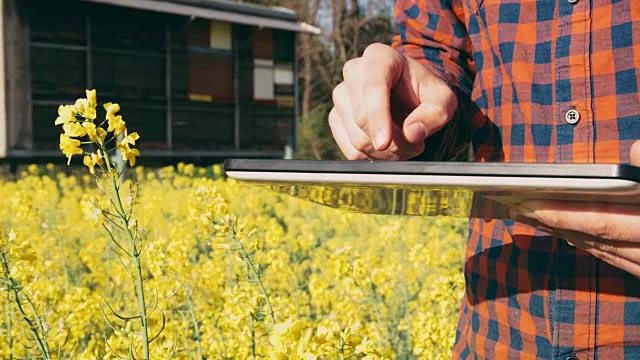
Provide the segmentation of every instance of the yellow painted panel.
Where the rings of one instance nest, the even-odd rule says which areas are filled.
[[[213,101],[213,97],[211,95],[197,94],[189,94],[189,98],[191,101],[204,102],[211,102]]]
[[[290,96],[278,96],[280,97],[276,97],[277,107],[293,108],[295,104],[294,101],[294,97]]]
[[[232,50],[232,28],[230,23],[223,22],[217,21],[211,21],[210,32],[210,47],[215,49]]]

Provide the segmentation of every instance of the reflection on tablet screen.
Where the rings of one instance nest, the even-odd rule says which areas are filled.
[[[314,184],[259,183],[257,184],[270,190],[304,199],[328,206],[349,211],[371,214],[392,215],[437,216],[447,216],[461,218],[469,217],[473,194],[471,190],[449,188],[445,189],[411,189],[388,186],[358,186],[340,185],[330,186]]]

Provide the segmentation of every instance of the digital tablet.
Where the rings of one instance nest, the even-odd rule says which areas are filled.
[[[444,162],[327,161],[269,160],[236,159],[225,161],[224,168],[228,177],[241,181],[252,183],[282,193],[339,209],[372,214],[467,217],[471,215],[472,199],[483,198],[508,207],[529,199],[548,199],[574,201],[591,201],[640,204],[640,168],[627,165],[597,164],[498,163]],[[504,211],[485,210],[473,215],[488,218],[504,217]]]

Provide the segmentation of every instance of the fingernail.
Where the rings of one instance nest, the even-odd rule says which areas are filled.
[[[415,142],[423,141],[427,136],[428,135],[426,130],[423,124],[419,123],[415,123],[408,126],[408,138],[407,140],[412,143],[417,143]]]
[[[373,144],[377,151],[378,150],[382,150],[382,148],[386,140],[386,136],[384,132],[380,131],[376,133],[373,140]]]
[[[577,247],[574,243],[566,239],[571,237],[570,234],[569,234],[564,231],[560,230],[556,231],[556,232],[559,238],[563,240],[569,245],[573,247]]]

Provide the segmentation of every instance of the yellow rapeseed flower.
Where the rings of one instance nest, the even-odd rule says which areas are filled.
[[[58,116],[56,120],[55,121],[55,125],[59,125],[77,121],[76,120],[76,118],[77,112],[76,110],[73,106],[69,105],[60,105],[58,109]]]
[[[108,127],[107,132],[114,132],[114,136],[118,136],[125,131],[126,125],[123,120],[121,115],[115,115],[120,110],[120,106],[116,103],[105,103],[104,107],[107,113],[106,118],[108,121]]]
[[[108,102],[103,105],[104,108],[107,112],[107,117],[111,116],[115,116],[115,115],[120,109],[120,108],[119,104],[115,103]]]
[[[77,112],[81,115],[88,120],[94,120],[96,117],[96,108],[92,106],[91,101],[85,98],[81,98],[76,100],[75,107]]]
[[[86,90],[86,98],[82,98],[78,99],[75,104],[76,111],[83,116],[86,120],[92,121],[96,118],[97,114],[96,110],[97,104],[97,96],[95,88],[94,90]]]
[[[98,143],[98,137],[100,137],[104,143],[104,141],[107,135],[107,131],[106,131],[101,127],[97,127],[94,123],[87,121],[86,121],[82,123],[82,124],[91,141],[95,143]]]
[[[140,152],[136,149],[127,148],[125,152],[124,150],[122,153],[123,160],[128,161],[129,161],[131,167],[135,166],[136,159],[135,158],[140,156]]]
[[[33,175],[37,175],[39,173],[40,169],[38,165],[34,164],[30,164],[28,167],[28,170],[29,174]]]
[[[319,326],[316,331],[316,335],[314,338],[314,342],[319,345],[325,344],[326,343],[330,341],[334,336],[334,334],[332,330],[324,326]]]
[[[65,134],[60,134],[60,149],[63,153],[63,154],[67,156],[68,160],[67,164],[70,164],[71,159],[73,155],[79,155],[83,154],[83,150],[79,147],[81,143],[78,139],[73,139]]]
[[[123,160],[128,161],[132,167],[135,165],[135,157],[139,157],[140,155],[139,151],[130,147],[130,145],[135,145],[135,142],[140,138],[136,131],[130,134],[127,133],[127,129],[125,127],[124,132],[124,138],[118,142],[117,147],[122,154]]]
[[[91,153],[90,155],[86,155],[83,160],[84,165],[86,165],[89,169],[91,174],[95,174],[95,166],[98,165],[103,165],[104,163],[103,156],[100,150],[98,148],[97,153]]]
[[[76,122],[68,122],[63,125],[64,134],[70,137],[81,137],[87,135],[87,131],[86,130],[80,123]]]
[[[96,110],[97,106],[97,94],[95,89],[91,90],[86,90],[87,99],[89,103],[89,106]]]
[[[285,322],[276,324],[273,329],[272,335],[270,337],[270,341],[274,346],[278,346],[282,343],[291,343],[298,340],[301,336],[304,329],[304,324],[300,321],[291,319]]]
[[[120,143],[123,145],[135,145],[135,143],[140,137],[137,132],[134,132],[130,134],[127,133],[127,129],[125,129],[124,132],[125,135],[123,139]]]

